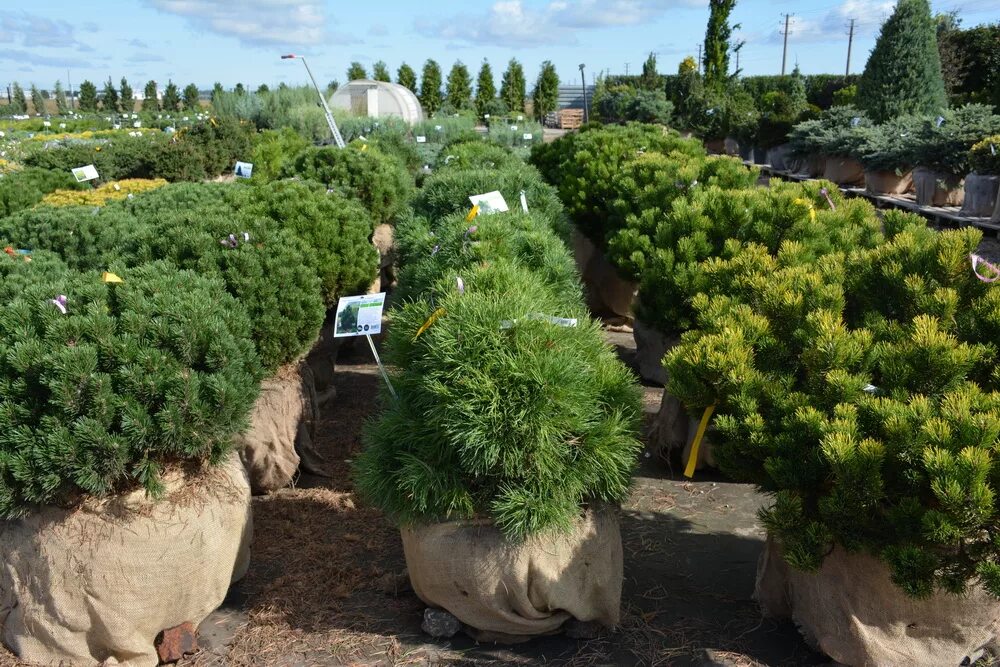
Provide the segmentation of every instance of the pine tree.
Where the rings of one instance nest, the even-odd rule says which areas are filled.
[[[492,69],[488,61],[485,58],[478,75],[475,102],[475,106],[479,117],[483,118],[488,111],[490,104],[494,102],[496,98],[496,89]]]
[[[88,80],[84,80],[80,85],[79,90],[79,106],[80,110],[93,112],[97,111],[98,103],[97,86]]]
[[[163,95],[162,105],[163,111],[174,112],[179,111],[180,101],[178,87],[169,79]]]
[[[184,109],[188,111],[197,111],[200,107],[200,95],[197,87],[194,83],[190,83],[184,88],[183,95],[183,99]]]
[[[234,93],[239,96],[242,96],[246,94],[246,89],[243,83],[239,81],[234,88]]]
[[[220,95],[224,93],[224,88],[220,82],[214,82],[210,100],[214,103],[218,99]]]
[[[448,76],[446,87],[448,104],[455,110],[461,110],[470,108],[472,95],[471,80],[470,74],[467,68],[461,61],[457,61],[453,66]]]
[[[102,109],[106,112],[115,112],[119,111],[119,101],[118,92],[113,83],[110,77],[109,77],[104,86],[101,96]]]
[[[502,78],[500,90],[500,98],[510,111],[514,113],[523,112],[526,95],[526,82],[523,67],[517,60],[512,58]]]
[[[262,83],[255,92],[259,95],[261,95],[269,92],[269,88],[266,84]]]
[[[65,91],[62,86],[61,81],[57,80],[54,87],[55,98],[57,107],[57,112],[61,115],[65,115],[69,113],[69,108]]]
[[[349,81],[368,79],[367,73],[363,65],[359,61],[355,61],[350,64],[346,74],[348,82]]]
[[[730,41],[732,28],[729,24],[729,18],[737,0],[709,0],[710,8],[710,14],[705,38],[704,69],[704,78],[708,85],[720,85],[728,78]]]
[[[127,81],[126,77],[122,77],[120,84],[120,107],[123,112],[130,113],[134,111],[135,107],[134,91]]]
[[[409,65],[404,62],[397,70],[397,83],[407,88],[415,93],[418,92],[418,86],[416,73]]]
[[[558,95],[559,79],[555,68],[551,61],[543,61],[532,95],[535,116],[541,121],[550,113],[556,110],[558,102]]]
[[[373,66],[373,79],[377,81],[390,82],[391,78],[387,65],[384,61],[378,60]]]
[[[442,94],[441,90],[442,80],[442,75],[440,67],[437,62],[432,59],[428,59],[425,63],[423,69],[419,97],[422,106],[426,114],[433,115],[436,111],[440,109],[442,102]]]
[[[12,86],[13,90],[10,106],[13,113],[18,115],[27,113],[27,101],[23,90],[19,83],[15,81]]]
[[[642,88],[648,90],[661,90],[660,79],[657,69],[657,62],[656,55],[651,51],[643,65],[642,72],[639,83]]]
[[[948,106],[937,43],[936,26],[927,0],[900,0],[893,13],[883,26],[858,84],[857,99],[870,118],[877,122],[885,122],[902,115],[913,114],[937,114]]]
[[[44,99],[40,91],[36,85],[33,82],[30,88],[30,95],[35,115],[41,115],[45,114],[45,110]]]
[[[145,84],[142,105],[142,110],[148,112],[157,111],[160,109],[157,89],[157,84],[155,80],[150,80]]]

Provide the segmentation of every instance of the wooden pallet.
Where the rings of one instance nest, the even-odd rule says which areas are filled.
[[[584,118],[584,113],[582,109],[563,109],[558,112],[559,120],[559,127],[563,129],[577,129],[583,124]]]

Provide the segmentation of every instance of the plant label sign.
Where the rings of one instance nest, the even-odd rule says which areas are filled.
[[[523,140],[526,141],[530,141],[533,139],[533,135],[530,133],[524,133],[523,136]]]
[[[78,182],[88,181],[98,179],[99,175],[94,165],[90,164],[82,167],[72,169],[72,173]]]
[[[380,333],[386,293],[382,292],[377,294],[343,297],[339,299],[336,315],[334,337],[368,336]]]
[[[425,143],[427,142],[426,136],[422,135],[418,135],[417,137],[416,135],[416,143],[420,144]]]
[[[478,206],[479,214],[489,215],[501,212],[507,212],[509,208],[501,192],[497,191],[487,193],[468,197],[474,206]]]
[[[252,176],[253,165],[252,163],[237,161],[235,166],[234,173],[236,177],[241,178],[250,179]]]

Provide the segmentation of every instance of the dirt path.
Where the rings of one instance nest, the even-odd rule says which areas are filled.
[[[408,588],[398,531],[377,511],[360,505],[353,495],[348,465],[358,451],[361,424],[376,409],[374,398],[381,382],[367,346],[356,344],[340,353],[335,378],[337,393],[317,430],[329,477],[304,476],[295,488],[254,500],[255,539],[249,575],[232,589],[223,607],[200,626],[203,652],[181,663],[184,667],[226,666],[285,667],[340,665],[693,665],[810,665],[827,663],[807,649],[791,624],[762,621],[751,597],[762,532],[754,514],[763,500],[749,487],[699,473],[693,482],[673,475],[666,463],[646,456],[636,476],[633,494],[623,509],[622,534],[626,554],[622,625],[618,631],[587,642],[552,636],[513,647],[480,646],[462,635],[448,641],[433,641],[419,630],[423,605]],[[608,338],[628,364],[635,352],[630,333],[608,331]],[[656,412],[662,390],[650,387],[646,393],[647,412]],[[0,666],[17,665],[8,654],[0,656]]]

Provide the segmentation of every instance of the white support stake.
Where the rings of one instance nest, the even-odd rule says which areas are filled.
[[[370,347],[379,369],[386,383],[388,389],[393,398],[398,401],[398,395],[397,395],[381,360],[379,356],[375,345],[370,335],[365,336],[369,343]]]

